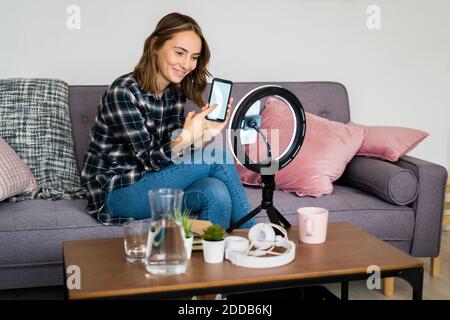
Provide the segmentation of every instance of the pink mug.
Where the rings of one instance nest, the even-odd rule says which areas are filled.
[[[305,207],[297,209],[298,217],[298,222],[299,238],[301,242],[308,244],[317,244],[324,243],[326,240],[327,229],[328,219],[328,210],[323,208],[317,207]]]

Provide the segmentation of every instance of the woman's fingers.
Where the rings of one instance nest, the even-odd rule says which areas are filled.
[[[204,116],[213,111],[218,105],[219,104],[213,104],[213,105],[208,108],[207,107],[204,111],[203,109],[201,113],[203,113]]]
[[[190,111],[186,116],[186,119],[190,119],[194,116],[195,112],[194,111]]]
[[[201,112],[199,113],[204,113],[204,115],[206,115],[217,107],[218,107],[218,105],[217,103],[210,106],[208,105],[210,104],[206,104],[202,107],[201,108]],[[230,110],[232,105],[234,101],[234,98],[232,97],[230,97],[230,100],[228,105],[227,106],[227,110]]]

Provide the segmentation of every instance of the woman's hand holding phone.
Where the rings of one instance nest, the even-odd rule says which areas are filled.
[[[178,144],[177,149],[179,148],[184,149],[188,147],[192,144],[194,144],[194,148],[198,148],[202,147],[204,143],[209,141],[219,134],[225,127],[230,116],[231,110],[231,105],[233,102],[233,98],[230,98],[230,102],[227,107],[227,112],[226,119],[223,123],[206,119],[206,115],[214,110],[217,106],[217,103],[210,107],[207,103],[201,108],[201,112],[197,113],[194,111],[189,112],[186,116],[182,131],[179,137],[178,141],[174,142],[174,144]]]
[[[182,133],[187,141],[188,144],[191,144],[203,137],[205,116],[212,110],[204,109],[202,108],[202,112],[197,113],[193,110],[186,115]]]
[[[188,147],[193,143],[197,148],[200,140],[200,144],[203,139],[205,128],[206,115],[210,112],[217,106],[213,105],[210,109],[208,105],[206,105],[202,108],[202,112],[197,113],[194,111],[189,112],[186,116],[182,131],[180,135],[181,142],[179,142],[184,148]]]
[[[206,143],[207,142],[211,140],[219,134],[226,126],[230,117],[231,111],[231,106],[235,98],[231,97],[228,106],[227,104],[227,109],[225,121],[221,122],[205,119],[205,126],[204,130],[203,139]],[[202,112],[204,110],[208,110],[208,105],[206,105],[202,108]]]

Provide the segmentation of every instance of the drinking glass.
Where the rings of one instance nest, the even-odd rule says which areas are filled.
[[[145,262],[146,256],[146,250],[150,225],[151,222],[148,218],[144,220],[131,220],[125,223],[123,228],[124,232],[124,247],[127,261],[131,263],[141,263]]]

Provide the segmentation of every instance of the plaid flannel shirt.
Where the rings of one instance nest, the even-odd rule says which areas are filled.
[[[87,190],[88,205],[87,210],[89,214],[98,216],[105,202],[107,193],[115,189],[130,185],[141,179],[145,172],[157,171],[169,164],[171,160],[171,135],[174,130],[182,128],[184,121],[184,106],[187,99],[171,84],[165,89],[161,98],[154,93],[141,91],[137,82],[132,73],[120,77],[111,84],[101,99],[93,128],[91,129],[89,147],[84,160],[84,167],[81,174],[82,182]]]

